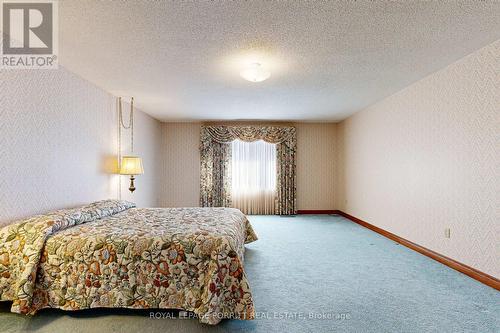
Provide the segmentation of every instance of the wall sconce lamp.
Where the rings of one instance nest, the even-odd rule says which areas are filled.
[[[119,172],[122,175],[130,175],[130,185],[129,190],[131,193],[135,191],[135,186],[134,182],[135,178],[135,175],[139,175],[144,173],[143,165],[141,157],[135,156],[124,156],[119,159],[120,165]],[[131,141],[130,150],[133,154],[134,148],[134,100],[132,96],[130,106],[129,122],[126,126],[123,119],[122,104],[122,100],[120,96],[118,100],[119,122],[119,131],[118,135],[119,143],[119,153],[121,156],[121,136],[122,128],[126,130],[130,129],[131,131],[130,135]]]
[[[144,173],[144,171],[141,158],[136,156],[123,156],[122,158],[120,172],[121,175],[130,175],[130,184],[129,191],[134,192],[136,188],[134,183],[135,175],[139,175]]]

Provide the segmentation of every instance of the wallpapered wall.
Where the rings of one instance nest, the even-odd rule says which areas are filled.
[[[339,126],[339,163],[343,166],[339,175],[339,185],[336,189],[336,207],[370,223],[492,275],[500,278],[500,267],[498,259],[498,236],[500,229],[498,210],[498,202],[500,171],[500,155],[498,151],[498,126],[500,102],[499,96],[500,41],[497,41],[343,121]],[[451,227],[451,238],[444,238],[444,230]]]
[[[332,123],[299,123],[295,125],[297,129],[297,205],[299,210],[335,210],[334,201],[335,176],[337,167],[336,152],[336,131],[337,125]]]
[[[335,168],[336,164],[334,160],[335,152],[336,125],[327,123],[280,123],[276,125],[294,125],[297,129],[297,202],[299,210],[316,209],[334,209],[334,194]],[[164,207],[199,206],[199,183],[200,173],[199,139],[201,123],[162,123],[162,171],[160,195],[160,205]],[[245,124],[240,122],[231,124]]]
[[[61,208],[70,207],[101,199],[118,197],[119,176],[111,173],[117,155],[117,122],[115,98],[97,87],[62,67],[58,70],[36,70],[0,71],[0,155],[2,160],[0,170],[0,226],[20,218]],[[146,175],[138,177],[137,185],[138,189],[133,198],[126,194],[128,186],[126,177],[121,175],[124,198],[133,200],[144,206],[157,205],[154,189],[155,174],[158,170],[154,166],[153,160],[159,149],[161,127],[159,122],[141,112],[136,113],[136,151],[144,157]]]
[[[200,176],[200,154],[199,150],[200,138],[200,123],[162,123],[162,136],[161,140],[162,144],[161,176],[160,180],[159,201],[161,207],[199,207]]]

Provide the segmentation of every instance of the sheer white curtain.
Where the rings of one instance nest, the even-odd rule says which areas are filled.
[[[246,214],[275,214],[276,178],[276,145],[262,141],[246,142],[236,140],[232,142],[232,163],[231,167],[232,171],[232,206],[239,209]]]

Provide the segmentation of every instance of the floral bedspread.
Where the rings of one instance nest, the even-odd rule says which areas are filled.
[[[195,313],[203,323],[214,324],[225,318],[254,319],[254,307],[249,285],[243,267],[244,245],[257,239],[248,220],[239,210],[228,208],[137,208],[130,202],[115,200],[105,200],[75,209],[62,210],[46,215],[37,216],[0,229],[0,301],[13,301],[11,312],[33,314],[38,310],[46,307],[73,310],[102,307],[153,308],[182,309]]]

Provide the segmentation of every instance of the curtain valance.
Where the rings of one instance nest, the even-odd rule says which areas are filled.
[[[248,142],[262,140],[266,142],[275,144],[284,143],[291,148],[295,148],[296,129],[293,127],[263,126],[202,126],[202,134],[201,141],[208,143],[214,141],[220,143],[228,143],[236,139]]]

